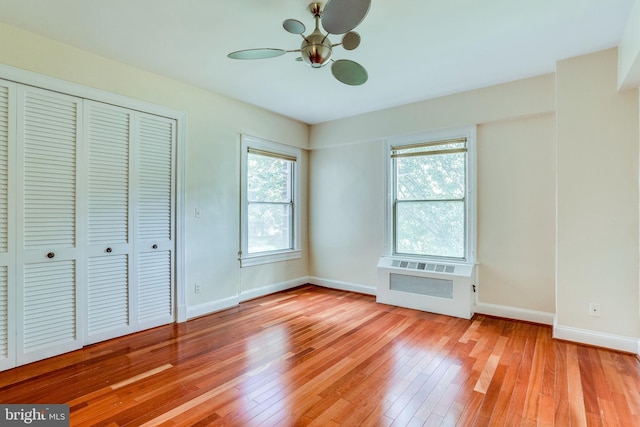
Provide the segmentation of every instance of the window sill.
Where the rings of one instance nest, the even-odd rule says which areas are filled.
[[[287,250],[289,251],[274,252],[258,254],[246,256],[240,258],[240,266],[244,268],[244,267],[248,267],[266,264],[291,260],[298,259],[302,258],[302,252],[299,250]]]

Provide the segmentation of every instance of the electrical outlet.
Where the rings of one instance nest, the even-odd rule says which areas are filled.
[[[589,312],[590,316],[596,317],[600,317],[601,313],[601,307],[599,303],[590,303],[589,306]]]
[[[196,293],[200,293],[201,291],[200,284],[196,283],[194,286],[194,292]]]

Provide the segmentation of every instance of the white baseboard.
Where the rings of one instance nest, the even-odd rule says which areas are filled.
[[[219,311],[234,307],[238,305],[240,301],[238,296],[230,297],[201,304],[194,306],[188,307],[187,312],[187,318],[190,319],[210,314]]]
[[[316,277],[309,277],[308,279],[311,284],[318,286],[334,289],[353,292],[358,293],[376,296],[376,288],[368,286],[344,282],[325,279],[323,279]]]
[[[239,303],[289,289],[309,283],[309,277],[303,277],[297,279],[250,290],[244,291],[239,295],[209,302],[186,308],[186,320],[210,314],[237,306]]]
[[[302,277],[294,280],[266,286],[260,288],[252,289],[246,291],[242,291],[239,297],[240,302],[246,301],[264,296],[274,293],[290,289],[309,283],[310,277]]]
[[[553,336],[556,339],[560,339],[578,343],[596,346],[640,355],[640,341],[636,338],[632,338],[605,333],[582,329],[566,326],[554,325]]]
[[[521,308],[491,304],[489,303],[475,302],[475,313],[511,319],[531,322],[548,325],[553,325],[555,316],[553,313],[544,312]]]
[[[640,339],[621,336],[559,325],[555,324],[555,315],[551,313],[513,307],[477,302],[474,307],[476,313],[548,325],[553,325],[553,338],[637,354],[640,358]],[[183,307],[178,310],[178,319],[186,313],[186,319],[190,319],[237,306],[241,302],[301,286],[308,283],[317,286],[375,296],[377,291],[375,287],[313,277],[303,277],[296,279],[242,292],[240,295],[210,302],[191,307]]]

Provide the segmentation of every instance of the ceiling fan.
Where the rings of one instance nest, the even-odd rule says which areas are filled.
[[[303,39],[300,49],[288,50],[273,48],[263,48],[240,50],[228,54],[228,58],[245,60],[252,59],[263,59],[277,57],[292,52],[301,54],[296,60],[301,61],[314,68],[320,68],[331,62],[332,73],[336,79],[345,84],[354,86],[364,84],[368,78],[367,70],[355,61],[341,59],[337,60],[331,59],[333,48],[340,45],[347,50],[354,50],[359,46],[361,38],[353,29],[360,24],[367,14],[370,7],[371,0],[329,0],[324,9],[322,3],[314,2],[309,4],[308,9],[315,18],[315,30],[310,34],[305,36],[306,26],[297,19],[286,19],[282,25],[287,32],[301,35]],[[329,39],[329,35],[343,35],[341,43],[333,44]],[[325,35],[320,29],[320,23],[326,32]]]

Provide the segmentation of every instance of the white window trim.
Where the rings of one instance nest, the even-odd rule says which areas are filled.
[[[240,244],[239,259],[241,267],[247,267],[302,258],[300,247],[299,233],[300,219],[300,166],[302,150],[298,148],[246,135],[241,135],[241,193]],[[254,254],[248,254],[248,210],[247,187],[247,157],[249,148],[252,148],[296,158],[293,174],[293,206],[293,228],[292,249],[265,252]]]
[[[413,134],[390,137],[386,141],[385,164],[385,180],[386,184],[385,193],[385,256],[401,258],[413,257],[430,261],[447,261],[469,263],[476,263],[477,239],[477,165],[476,126],[461,127],[421,132]],[[391,147],[426,142],[457,138],[467,137],[466,203],[466,243],[464,259],[415,255],[393,254],[393,184],[394,180],[391,155]]]

